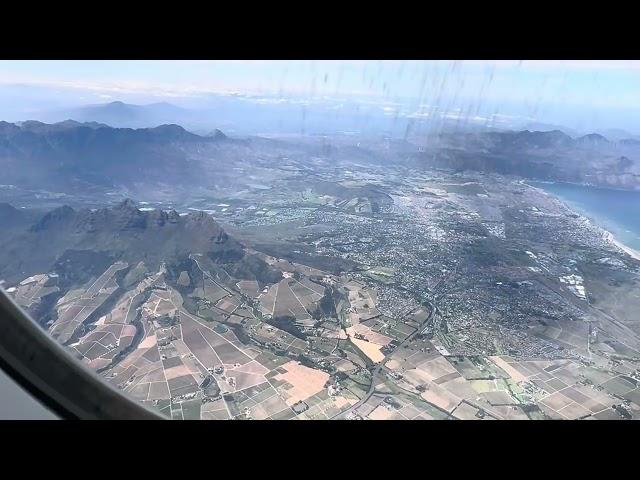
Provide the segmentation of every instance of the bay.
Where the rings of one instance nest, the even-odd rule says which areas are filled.
[[[640,191],[624,191],[557,182],[526,182],[535,187],[539,188],[559,198],[575,211],[589,218],[598,225],[612,233],[622,243],[635,250],[640,250]]]

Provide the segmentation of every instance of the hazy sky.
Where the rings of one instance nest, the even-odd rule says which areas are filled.
[[[0,61],[0,107],[8,112],[18,104],[23,111],[50,106],[104,102],[118,100],[140,103],[163,101],[184,105],[199,106],[208,94],[233,92],[258,95],[335,97],[356,96],[363,101],[376,101],[405,106],[416,114],[435,106],[447,111],[484,115],[496,113],[582,129],[597,128],[624,128],[638,134],[640,122],[640,62],[633,61],[268,61]]]

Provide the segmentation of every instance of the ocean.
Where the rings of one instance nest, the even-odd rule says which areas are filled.
[[[529,181],[528,183],[558,197],[577,212],[589,218],[596,224],[612,233],[620,242],[633,249],[640,250],[640,191],[625,191],[555,182],[551,183]]]

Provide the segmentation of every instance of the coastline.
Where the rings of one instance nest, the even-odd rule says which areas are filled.
[[[591,184],[587,182],[576,182],[553,180],[524,179],[519,182],[528,184],[527,181],[535,182],[543,184],[562,184],[580,187],[587,187],[602,190],[607,190],[619,192],[636,192],[640,191],[640,190],[636,189],[621,188],[617,188],[613,186],[604,186],[597,184]]]
[[[574,209],[568,203],[558,196],[530,184],[525,181],[521,181],[521,183],[545,195],[554,197],[564,205],[572,212],[584,219],[603,232],[603,235],[606,241],[624,252],[636,260],[640,261],[640,251],[634,249],[626,245],[616,238],[614,234],[598,224],[598,222],[592,219],[581,212]]]
[[[624,244],[615,238],[613,234],[607,230],[602,229],[605,231],[605,236],[608,241],[616,246],[625,252],[633,258],[640,261],[640,252]]]

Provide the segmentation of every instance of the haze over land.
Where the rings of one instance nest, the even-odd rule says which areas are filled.
[[[265,92],[208,95],[201,106],[148,101],[137,85],[138,102],[41,102],[37,115],[0,122],[0,164],[5,173],[0,190],[0,277],[3,287],[58,341],[109,382],[172,419],[609,419],[640,418],[640,261],[616,244],[607,232],[553,196],[533,186],[533,181],[564,182],[633,191],[640,191],[640,141],[615,123],[588,130],[579,125],[559,126],[555,116],[486,116],[480,101],[457,105],[455,91],[466,98],[475,87],[457,86],[455,68],[426,77],[424,93],[439,109],[417,111],[410,102],[392,106],[351,93],[343,102],[302,93],[282,95]],[[333,81],[317,72],[316,94]],[[449,86],[438,99],[438,85],[447,79]],[[489,104],[498,98],[487,80]],[[178,83],[162,88],[175,94]],[[529,78],[521,91],[532,91]]]
[[[563,128],[579,135],[596,132],[612,138],[639,134],[637,75],[640,65],[637,61],[188,61],[174,62],[152,61],[2,61],[0,65],[0,108],[6,121],[39,120],[48,122],[77,117],[62,115],[88,106],[116,101],[137,105],[155,105],[161,123],[178,123],[189,129],[197,125],[210,129],[214,126],[230,133],[245,134],[312,131],[316,128],[332,129],[331,120],[340,128],[350,121],[362,134],[381,125],[387,130],[394,119],[401,136],[408,124],[444,118],[458,123],[488,125],[500,128],[539,130]],[[134,126],[153,127],[157,124],[114,124],[110,126]],[[165,114],[169,110],[179,114],[167,122]]]
[[[265,157],[276,163],[282,162],[283,157],[322,154],[332,163],[348,158],[356,159],[363,164],[400,164],[408,166],[491,172],[540,180],[572,182],[623,189],[640,189],[640,141],[633,139],[611,141],[599,134],[590,134],[574,138],[558,130],[545,132],[517,131],[436,132],[409,140],[375,136],[366,137],[347,135],[289,137],[271,140],[258,137],[229,137],[217,129],[206,135],[194,134],[175,124],[140,129],[113,128],[93,120],[89,124],[70,120],[54,124],[31,121],[16,124],[0,122],[0,155],[7,167],[4,182],[20,188],[52,189],[66,194],[88,189],[124,189],[141,192],[157,185],[171,185],[177,195],[185,188],[216,188],[222,180],[244,182],[248,178],[231,179],[237,170],[255,164],[266,165]]]

